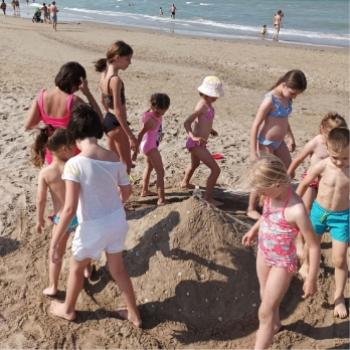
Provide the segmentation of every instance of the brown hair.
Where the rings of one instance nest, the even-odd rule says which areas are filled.
[[[337,113],[335,112],[328,112],[323,118],[321,121],[320,126],[320,132],[328,134],[332,129],[340,127],[344,128],[348,127],[346,122],[344,118]]]
[[[283,83],[284,83],[290,88],[298,91],[301,92],[305,91],[307,87],[307,80],[305,74],[300,70],[293,70],[289,71],[278,79],[278,81],[269,89],[271,90],[275,88],[279,85]]]
[[[63,146],[68,146],[73,143],[71,139],[67,130],[60,128],[54,129],[50,124],[41,129],[32,146],[32,156],[31,160],[35,167],[43,167],[45,160],[45,150],[46,148],[53,152],[57,151]]]
[[[66,62],[60,69],[58,73],[55,78],[55,85],[61,90],[69,94],[71,94],[75,91],[73,90],[78,88],[82,82],[82,79],[86,79],[86,72],[83,66],[77,62]]]
[[[255,161],[250,168],[248,177],[249,183],[253,188],[269,188],[274,186],[278,184],[291,184],[291,177],[287,174],[287,170],[283,162],[277,157],[271,154],[264,154],[263,156]]]
[[[107,63],[112,63],[115,56],[129,56],[133,54],[133,49],[128,44],[123,41],[117,41],[111,45],[106,54],[106,58],[102,58],[96,61],[95,64],[95,69],[97,72],[101,72],[105,71],[107,67]]]
[[[170,99],[168,95],[163,93],[154,93],[153,95],[152,93],[150,100],[151,106],[156,108],[163,109],[168,109],[170,105]]]
[[[330,148],[336,152],[340,152],[349,146],[349,135],[350,131],[346,128],[339,127],[333,129],[329,132],[327,140],[327,144]]]

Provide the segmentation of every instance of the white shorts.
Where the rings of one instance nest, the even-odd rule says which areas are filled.
[[[101,218],[94,220],[85,221],[79,224],[76,230],[72,243],[72,252],[74,257],[78,262],[88,258],[95,260],[100,258],[102,251],[104,251],[109,254],[121,252],[124,248],[124,243],[128,228],[124,208],[119,209],[119,210]]]

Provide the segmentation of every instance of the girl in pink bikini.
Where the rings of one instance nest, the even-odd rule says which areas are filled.
[[[157,177],[157,184],[158,200],[157,204],[161,205],[165,204],[164,181],[164,169],[161,155],[158,149],[162,136],[162,117],[168,109],[170,105],[170,99],[168,95],[161,93],[156,93],[151,96],[150,103],[151,107],[148,111],[144,113],[141,119],[143,126],[138,136],[138,147],[146,157],[146,167],[143,174],[143,179],[141,196],[143,197],[157,195],[149,190],[149,186],[150,176],[153,169],[156,171]],[[133,160],[136,160],[137,153],[134,153]]]
[[[86,77],[86,71],[78,62],[68,62],[61,67],[55,78],[55,83],[56,87],[50,90],[42,89],[34,101],[28,113],[27,119],[25,123],[25,130],[29,130],[37,127],[40,122],[55,129],[58,128],[66,128],[71,117],[73,108],[78,105],[85,102],[73,93],[79,90],[85,95],[93,109],[100,115],[102,122],[102,114],[99,107],[89,89]],[[46,149],[45,160],[48,165],[52,162],[52,154]]]
[[[212,128],[215,112],[212,105],[218,98],[223,96],[223,87],[221,82],[216,76],[207,76],[199,87],[198,90],[201,97],[193,113],[185,121],[184,126],[188,136],[186,147],[191,154],[191,164],[186,170],[184,178],[181,184],[181,187],[191,189],[196,188],[190,181],[193,174],[202,161],[211,171],[207,181],[206,192],[204,196],[205,199],[210,202],[214,202],[212,195],[213,190],[220,173],[220,168],[206,147],[209,135],[217,136],[217,132]]]
[[[261,304],[259,308],[259,327],[256,338],[255,349],[266,349],[271,345],[273,336],[277,333],[281,326],[279,314],[279,306],[288,288],[293,275],[297,269],[297,260],[296,249],[294,241],[299,231],[302,234],[310,248],[310,266],[308,275],[303,286],[304,298],[315,293],[320,257],[320,248],[313,230],[306,210],[302,201],[294,192],[291,186],[291,181],[284,164],[279,158],[273,155],[266,155],[255,162],[250,170],[250,186],[260,195],[265,197],[262,216],[249,231],[242,237],[242,243],[249,247],[258,236],[257,271],[260,289]]]

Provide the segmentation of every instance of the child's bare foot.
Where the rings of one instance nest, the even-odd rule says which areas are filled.
[[[54,301],[52,302],[51,303],[50,308],[49,310],[52,315],[65,319],[69,321],[73,321],[76,317],[76,315],[75,311],[68,313],[66,311],[65,305],[66,304],[55,301]]]
[[[308,272],[309,266],[304,262],[301,266],[298,272],[300,276],[301,276],[303,280],[307,280],[306,279],[308,275]]]
[[[56,290],[58,289],[51,286],[49,287],[48,287],[43,290],[43,294],[46,296],[50,296],[51,297],[57,295],[58,290]]]
[[[164,199],[158,199],[157,204],[159,206],[163,206],[167,204],[166,200]]]
[[[141,195],[141,197],[156,196],[157,196],[157,193],[150,191],[142,191],[140,195]]]
[[[133,327],[140,328],[142,324],[142,323],[141,319],[138,313],[139,312],[132,314],[129,315],[129,311],[127,309],[119,309],[116,311],[120,318],[127,320],[133,324],[135,326]]]
[[[338,317],[342,319],[347,317],[347,311],[344,298],[342,297],[335,300],[334,315],[336,317]]]
[[[246,214],[248,217],[254,220],[259,220],[261,216],[261,214],[256,210],[248,210]]]
[[[196,186],[190,183],[181,183],[180,187],[183,189],[195,189]]]

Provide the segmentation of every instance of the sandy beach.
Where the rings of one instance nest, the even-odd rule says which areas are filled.
[[[254,250],[243,248],[239,240],[252,223],[243,214],[247,198],[233,193],[241,189],[249,162],[249,130],[257,109],[263,97],[279,76],[292,69],[303,69],[308,79],[308,89],[295,100],[290,121],[297,143],[297,151],[317,133],[320,120],[329,111],[336,111],[349,120],[349,58],[347,49],[296,45],[287,45],[263,41],[230,41],[176,36],[170,33],[160,33],[89,23],[59,25],[56,33],[49,25],[35,24],[28,20],[1,16],[0,113],[1,126],[0,149],[0,348],[253,348],[257,325],[257,310],[259,303]],[[50,317],[48,311],[50,300],[41,294],[48,280],[47,262],[50,231],[49,223],[42,235],[35,233],[35,201],[37,170],[29,162],[30,146],[35,135],[24,131],[24,119],[33,99],[42,87],[52,88],[58,68],[67,61],[77,61],[85,67],[91,91],[99,101],[98,84],[99,74],[94,71],[93,62],[104,56],[109,44],[122,39],[133,47],[134,53],[131,66],[120,74],[125,82],[128,116],[132,129],[138,132],[140,115],[148,108],[148,97],[155,92],[166,92],[172,100],[164,122],[165,136],[160,148],[165,166],[166,190],[170,204],[161,208],[155,207],[156,199],[147,200],[138,198],[144,159],[141,155],[132,174],[134,181],[134,195],[127,207],[130,227],[125,255],[126,264],[133,281],[144,324],[144,330],[135,330],[127,322],[117,319],[114,310],[122,305],[119,291],[111,281],[103,260],[98,263],[98,279],[87,283],[78,301],[78,319],[73,324]],[[275,336],[272,348],[304,348],[341,349],[349,347],[349,319],[339,320],[333,318],[332,299],[334,285],[330,242],[326,239],[322,246],[322,261],[317,294],[304,302],[301,298],[301,281],[295,278],[282,306],[282,322],[285,328]],[[208,146],[213,153],[223,153],[224,159],[218,162],[222,170],[214,197],[224,202],[223,210],[216,209],[180,190],[179,183],[190,157],[184,146],[186,137],[183,122],[193,109],[198,99],[197,87],[205,75],[217,75],[223,82],[226,95],[215,103],[216,116],[214,126],[220,136],[210,139]],[[204,186],[208,172],[204,166],[193,177],[196,184]],[[63,299],[69,259],[65,258],[59,297]]]

